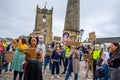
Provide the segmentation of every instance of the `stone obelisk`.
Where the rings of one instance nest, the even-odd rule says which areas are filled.
[[[69,35],[68,38],[73,41],[78,41],[79,37],[80,23],[80,4],[79,0],[68,0],[66,14],[65,23],[64,27],[63,36],[63,38],[65,34],[68,34]]]

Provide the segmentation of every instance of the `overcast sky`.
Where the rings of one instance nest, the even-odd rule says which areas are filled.
[[[51,9],[53,5],[53,34],[57,36],[62,36],[62,31],[63,33],[65,19],[67,3],[68,0],[0,0],[0,37],[7,37],[16,38],[20,35],[29,35],[33,30],[35,26],[35,21],[36,9],[37,3],[41,9],[42,8],[43,8],[46,1],[47,3],[47,8],[50,9]],[[85,31],[83,37],[83,39],[86,39],[88,36],[89,32],[95,31],[96,32],[96,36],[101,38],[102,37],[120,37],[120,4],[120,0],[80,0],[80,28],[84,29]]]

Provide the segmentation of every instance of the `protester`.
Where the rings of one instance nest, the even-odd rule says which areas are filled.
[[[68,57],[70,56],[71,46],[65,46],[64,44],[63,49],[64,49],[66,53],[65,52],[65,57],[64,68],[64,72],[63,70],[62,74],[65,74],[67,69],[68,63]]]
[[[63,45],[61,45],[60,48],[60,54],[61,52],[60,59],[60,65],[63,66],[61,65],[65,66],[65,59],[64,61],[65,57],[65,53],[66,53],[63,47]]]
[[[110,52],[111,54],[110,58],[106,61],[104,56],[102,56],[102,58],[106,64],[108,64],[110,67],[111,80],[119,80],[120,78],[120,47],[119,43],[115,42],[113,42],[110,47]]]
[[[59,46],[55,46],[52,54],[51,57],[52,70],[51,75],[52,73],[52,80],[54,77],[54,73],[56,69],[57,78],[59,78],[60,66],[60,47]]]
[[[44,59],[44,72],[46,75],[46,67],[48,64],[49,62],[50,64],[50,57],[52,53],[52,49],[51,51],[50,46],[49,44],[46,44],[46,53]],[[49,65],[49,69],[50,71],[50,67]]]
[[[7,40],[5,38],[2,43],[3,46],[6,50],[7,44]]]
[[[12,71],[11,66],[11,62],[13,55],[14,50],[15,52],[14,45],[16,42],[16,40],[12,40],[10,44],[9,43],[7,47],[6,47],[5,60],[6,62],[4,66],[5,66],[5,72],[7,72]],[[8,65],[10,65],[10,68],[8,70]]]
[[[78,80],[78,74],[80,69],[79,65],[80,67],[80,57],[79,53],[73,45],[71,48],[71,50],[72,48],[71,53],[68,59],[68,64],[67,68],[68,66],[67,71],[65,78],[65,80],[68,80],[70,75],[71,75],[71,72],[75,73],[74,74],[74,80]]]
[[[110,56],[110,47],[108,47],[107,50],[106,49],[103,53],[105,57],[105,60],[108,60]]]
[[[3,65],[4,59],[3,51],[2,40],[0,38],[0,76],[1,74]]]
[[[41,67],[43,65],[43,61],[46,53],[46,48],[44,42],[44,36],[40,35],[39,38],[39,44],[37,45],[36,52],[39,52],[39,50],[43,50],[41,51],[43,52],[41,56],[42,56],[42,58],[40,62],[39,60]]]
[[[96,62],[97,58],[100,58],[101,54],[100,45],[96,44],[95,47],[95,48],[92,53],[93,57],[93,80],[95,80],[95,74],[96,66]]]
[[[34,53],[36,52],[32,53],[30,52],[31,55],[30,55],[26,52],[25,51],[26,55],[26,62],[25,69],[24,80],[43,80],[42,75],[42,66],[39,65],[39,63],[38,59],[40,59],[40,57],[41,59],[40,54]],[[29,48],[27,49],[31,49],[31,48],[36,50],[37,45],[39,41],[38,37],[34,36],[31,36],[29,39],[28,44],[29,42]],[[32,55],[36,55],[38,57],[32,57]]]
[[[13,80],[18,80],[16,79],[17,77],[18,72],[19,74],[19,80],[22,80],[23,73],[24,71],[22,67],[22,63],[25,59],[25,55],[24,50],[28,47],[27,44],[26,40],[24,39],[20,40],[19,41],[17,47],[14,53],[12,61],[12,65],[11,66],[14,71],[14,75]]]
[[[103,60],[100,58],[99,57],[96,61],[96,65],[95,76],[95,80],[104,80],[105,69],[104,68],[102,65]]]

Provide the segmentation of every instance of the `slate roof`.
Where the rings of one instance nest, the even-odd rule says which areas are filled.
[[[96,38],[96,43],[98,44],[107,43],[116,42],[120,43],[120,37],[110,37],[106,38]]]

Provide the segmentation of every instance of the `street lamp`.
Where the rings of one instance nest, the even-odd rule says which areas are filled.
[[[42,19],[43,24],[42,33],[44,36],[44,41],[45,43],[45,38],[47,31],[45,28],[46,18],[45,13]]]
[[[79,33],[80,33],[80,37],[79,35],[80,39],[80,43],[81,42],[83,34],[84,34],[84,29],[81,29]]]

